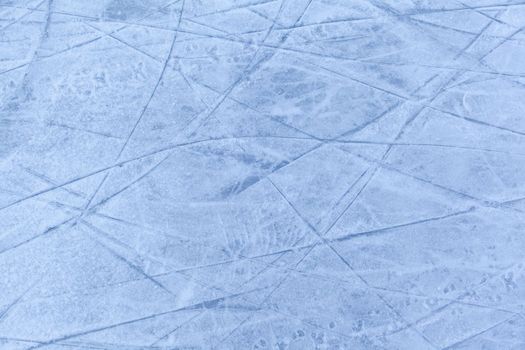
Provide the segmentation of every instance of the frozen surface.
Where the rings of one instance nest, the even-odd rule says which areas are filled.
[[[525,4],[519,0],[147,0],[0,0],[0,349],[298,349],[505,349],[525,349]]]

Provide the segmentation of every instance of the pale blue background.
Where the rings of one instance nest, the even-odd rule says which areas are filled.
[[[0,0],[0,349],[353,349],[525,349],[525,3],[517,0],[177,0]]]

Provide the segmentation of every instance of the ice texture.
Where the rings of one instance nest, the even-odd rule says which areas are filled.
[[[108,349],[113,350],[164,349],[381,349],[424,350],[428,349],[525,350],[525,2],[515,0],[0,0],[0,350]]]

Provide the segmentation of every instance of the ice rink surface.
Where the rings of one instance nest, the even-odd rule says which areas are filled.
[[[74,0],[0,0],[0,350],[104,349],[117,350],[160,349],[408,349],[525,349],[525,2],[518,0]]]

